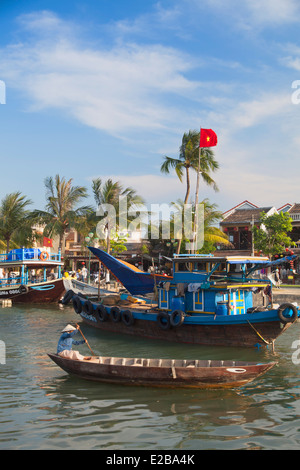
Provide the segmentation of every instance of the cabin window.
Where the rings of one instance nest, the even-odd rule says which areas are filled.
[[[206,273],[206,263],[204,262],[197,261],[193,263],[193,271],[205,271]]]
[[[184,261],[185,262],[180,262],[176,263],[176,271],[179,272],[189,272],[191,271],[191,267],[192,263]]]
[[[225,272],[226,270],[226,263],[224,262],[225,263],[220,263],[220,264],[216,270],[216,272]]]
[[[230,264],[229,267],[229,272],[232,273],[241,272],[242,270],[242,264]]]
[[[217,271],[215,272],[226,270],[226,264],[224,263],[209,263],[208,266],[208,271],[210,271],[214,269],[215,270]]]

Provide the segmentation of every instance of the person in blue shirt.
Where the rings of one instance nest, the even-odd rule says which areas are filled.
[[[57,354],[58,354],[64,357],[68,357],[72,359],[77,359],[79,360],[83,358],[77,351],[72,351],[72,344],[78,345],[83,344],[87,341],[83,340],[75,341],[73,337],[78,331],[79,326],[77,324],[76,328],[69,324],[63,329],[58,342],[57,349]]]

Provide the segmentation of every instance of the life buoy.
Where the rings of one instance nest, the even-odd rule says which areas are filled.
[[[164,312],[160,312],[157,316],[157,321],[161,329],[166,330],[170,329],[171,326],[170,321],[170,316],[169,314]]]
[[[127,326],[131,326],[133,325],[135,320],[131,311],[130,310],[126,310],[122,312],[122,319],[123,323]]]
[[[113,322],[119,322],[121,318],[121,312],[119,308],[115,306],[116,307],[112,307],[110,311],[111,317]]]
[[[83,311],[89,315],[91,315],[95,312],[94,311],[93,305],[91,301],[88,300],[84,302],[83,307]]]
[[[74,296],[72,300],[73,306],[74,309],[77,314],[80,314],[82,311],[82,304],[80,298],[78,296]]]
[[[65,294],[62,300],[61,301],[62,304],[64,305],[68,304],[73,297],[74,295],[74,291],[72,290],[68,290]]]
[[[176,327],[181,326],[184,321],[184,312],[181,310],[175,310],[171,313],[170,318],[170,322],[173,327]]]
[[[40,256],[40,260],[44,261],[49,259],[49,255],[46,251],[42,251],[44,252],[41,252]]]
[[[98,305],[95,310],[94,313],[97,319],[101,322],[103,322],[107,320],[108,318],[108,314],[104,305]]]
[[[280,322],[281,322],[284,324],[288,323],[293,322],[297,319],[298,315],[298,312],[297,307],[290,303],[285,303],[281,305],[280,306],[277,311]],[[292,312],[293,312],[291,316],[285,316],[284,313],[287,310],[292,310]]]

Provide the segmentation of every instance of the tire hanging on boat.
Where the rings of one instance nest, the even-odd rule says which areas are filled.
[[[160,312],[157,316],[157,321],[160,328],[164,330],[169,330],[171,326],[170,321],[170,316],[169,314],[164,312]]]
[[[135,320],[131,311],[130,310],[126,310],[122,312],[122,319],[123,323],[127,326],[131,326],[133,325]]]
[[[171,313],[170,318],[170,320],[171,326],[176,327],[181,326],[184,321],[184,312],[181,310],[175,310]]]
[[[74,291],[72,290],[68,290],[65,294],[62,300],[61,301],[62,304],[64,305],[68,304],[73,297],[74,295]]]
[[[74,296],[72,300],[73,306],[74,309],[77,314],[80,314],[82,311],[82,305],[79,297],[78,296]]]
[[[277,311],[280,322],[284,324],[288,323],[293,322],[297,319],[298,315],[298,312],[297,307],[290,303],[285,303],[281,305],[280,306]],[[293,313],[292,316],[288,317],[284,316],[284,311],[286,310],[288,309],[292,310]]]
[[[108,314],[104,305],[98,305],[94,311],[94,314],[98,321],[103,322],[107,320],[108,318]]]
[[[89,315],[91,315],[95,312],[94,311],[93,305],[91,301],[88,300],[84,302],[83,307],[83,311]]]
[[[120,321],[121,317],[121,312],[119,308],[115,306],[116,307],[112,307],[110,311],[110,314],[113,322],[115,322],[115,323]]]

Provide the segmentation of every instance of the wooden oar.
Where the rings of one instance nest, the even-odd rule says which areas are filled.
[[[78,327],[78,331],[79,330],[87,345],[93,355],[96,356],[94,352],[92,350],[87,340],[83,334],[78,324],[75,325]]]

